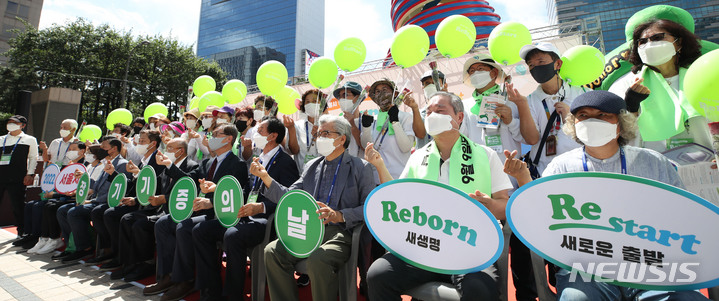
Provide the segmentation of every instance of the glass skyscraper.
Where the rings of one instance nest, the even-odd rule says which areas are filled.
[[[248,85],[255,84],[256,71],[263,62],[270,60],[278,60],[287,66],[289,76],[301,75],[304,62],[301,58],[304,48],[322,55],[324,47],[324,0],[202,0],[201,7],[197,49],[198,56],[217,61],[220,66],[230,74],[230,78],[240,79]]]
[[[633,1],[601,0],[547,0],[547,5],[550,22],[554,24],[591,17],[599,16],[605,47],[608,52],[623,44],[626,40],[624,31],[626,22],[633,14],[642,9],[653,5],[662,4],[671,5],[685,9],[694,17],[696,26],[695,33],[702,39],[719,43],[719,1],[695,0],[637,0]]]

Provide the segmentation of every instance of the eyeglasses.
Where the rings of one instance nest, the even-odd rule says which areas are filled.
[[[341,133],[334,131],[328,131],[324,130],[326,131],[319,131],[318,133],[319,137],[327,137],[332,133],[336,133],[334,134],[340,135]]]
[[[667,33],[658,33],[651,36],[645,38],[641,38],[637,39],[637,43],[638,45],[642,45],[648,42],[649,41],[660,41],[664,40],[666,35],[670,35]]]

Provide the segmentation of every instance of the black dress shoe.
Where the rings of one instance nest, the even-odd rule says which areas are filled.
[[[62,259],[62,263],[66,263],[79,260],[85,259],[91,257],[94,253],[94,248],[90,248],[92,249],[75,251],[75,252],[67,256]]]
[[[108,254],[108,255],[96,257],[85,261],[85,265],[98,265],[103,264],[109,262],[113,260],[114,256],[113,254]]]
[[[155,266],[151,264],[145,263],[144,262],[134,266],[132,270],[131,270],[125,275],[124,280],[128,282],[140,280],[148,277],[154,275],[155,271]]]
[[[109,271],[116,270],[122,267],[122,265],[118,260],[114,259],[112,259],[112,260],[100,266],[99,271]]]
[[[61,260],[73,253],[68,251],[64,251],[59,254],[55,255],[52,256],[51,259],[56,260]]]
[[[21,246],[24,249],[30,249],[34,247],[37,243],[39,239],[39,237],[38,236],[30,235],[27,240],[22,243]]]
[[[21,246],[33,238],[33,235],[26,235],[16,240],[11,244],[14,246]],[[37,237],[36,238],[37,240]]]

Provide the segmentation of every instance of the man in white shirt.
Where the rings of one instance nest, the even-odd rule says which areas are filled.
[[[4,136],[0,137],[0,144],[2,144],[2,150],[0,150],[0,201],[6,190],[8,192],[10,201],[13,209],[13,214],[17,228],[18,236],[24,236],[24,203],[26,186],[31,185],[34,179],[34,174],[38,155],[37,142],[35,138],[24,133],[23,130],[27,124],[27,120],[24,116],[18,115],[10,117],[7,121],[7,126],[8,134]],[[28,242],[22,239],[13,243],[16,245],[21,245]]]
[[[53,163],[61,167],[69,164],[70,159],[66,155],[71,143],[77,139],[74,136],[78,126],[77,120],[72,119],[66,119],[62,121],[60,128],[60,138],[54,139],[48,147],[43,140],[39,143],[39,147],[42,152],[43,160],[46,162]]]

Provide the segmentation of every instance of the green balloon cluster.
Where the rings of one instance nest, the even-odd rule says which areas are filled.
[[[257,71],[256,78],[257,85],[261,92],[266,95],[273,95],[283,87],[286,85],[288,78],[288,73],[286,68],[280,61],[272,60],[262,64]]]
[[[274,98],[278,103],[278,111],[285,115],[289,115],[293,114],[298,110],[295,104],[296,100],[301,97],[300,93],[293,88],[289,86],[284,86],[279,92],[275,94]]]
[[[349,72],[353,71],[360,67],[363,64],[366,57],[366,49],[365,45],[361,39],[352,37],[343,40],[337,45],[334,51],[334,59],[338,67],[344,71]]]
[[[338,74],[338,68],[334,61],[326,57],[322,57],[315,59],[310,66],[309,71],[309,80],[310,84],[316,88],[321,89],[326,88],[330,86],[336,81]]]
[[[213,106],[222,107],[225,103],[225,99],[221,93],[216,91],[209,91],[201,96],[199,100],[199,107],[200,112],[204,112],[208,106]]]
[[[533,42],[528,29],[522,24],[518,22],[505,22],[495,27],[490,34],[488,41],[488,48],[493,59],[497,62],[504,65],[511,65],[517,63],[522,60],[519,54],[522,47]]]
[[[599,49],[588,45],[580,45],[569,48],[561,58],[562,60],[562,66],[559,75],[571,85],[576,86],[580,86],[588,84],[597,79],[602,73],[604,69],[604,64],[605,58]]]
[[[120,123],[127,125],[131,124],[133,120],[132,113],[126,109],[122,108],[120,109],[116,109],[109,113],[106,119],[106,129],[113,130],[115,124]]]
[[[84,126],[78,137],[79,140],[84,143],[87,142],[92,142],[99,139],[102,135],[102,130],[96,125],[89,124]]]
[[[459,57],[467,53],[473,46],[476,40],[476,28],[471,20],[467,17],[463,15],[453,15],[442,20],[437,28],[435,36],[436,45],[438,50],[443,56],[451,58]]]
[[[422,28],[416,25],[406,25],[395,32],[390,51],[395,64],[404,68],[408,68],[417,64],[423,60],[427,54],[429,49],[429,38],[426,31]]]
[[[244,82],[236,79],[232,79],[225,84],[222,89],[222,96],[224,96],[229,104],[235,104],[239,103],[244,99],[247,94],[247,88]]]
[[[191,99],[191,100],[189,105],[187,109],[188,111],[194,109],[194,108],[198,108],[199,111],[199,97],[195,96]]]
[[[706,117],[713,122],[719,122],[719,91],[716,87],[717,82],[719,82],[719,69],[716,68],[719,66],[719,50],[714,50],[699,57],[688,69],[683,80],[684,95],[689,102],[698,112]]]
[[[143,116],[145,120],[145,121],[149,121],[150,117],[156,114],[162,114],[166,116],[168,115],[168,111],[167,107],[163,104],[158,102],[156,102],[149,105],[145,108]]]
[[[210,91],[215,91],[216,87],[216,82],[211,76],[207,75],[202,75],[195,80],[193,84],[193,93],[197,96],[201,96]]]

